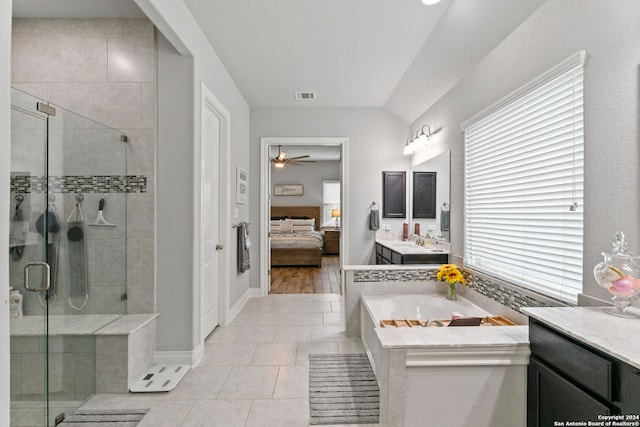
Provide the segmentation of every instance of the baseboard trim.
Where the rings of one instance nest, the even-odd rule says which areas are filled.
[[[194,350],[190,351],[155,351],[155,364],[161,365],[180,365],[187,364],[193,367],[199,364],[204,354],[204,345],[198,345]]]
[[[258,297],[260,296],[260,288],[248,288],[245,292],[236,302],[233,306],[229,308],[228,317],[227,321],[225,326],[231,322],[244,306],[249,299],[249,298]]]

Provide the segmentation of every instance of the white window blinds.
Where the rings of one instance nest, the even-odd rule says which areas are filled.
[[[583,228],[583,75],[585,52],[579,52],[507,98],[463,124],[465,139],[465,265],[498,278],[571,303],[577,303],[577,296],[582,290]]]
[[[340,208],[340,181],[323,181],[323,226],[335,226],[336,222],[335,218],[331,218],[331,210],[334,208]]]

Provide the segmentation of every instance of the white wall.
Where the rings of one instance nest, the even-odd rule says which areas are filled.
[[[9,200],[10,178],[10,72],[11,62],[7,59],[11,58],[11,27],[12,1],[2,1],[0,5],[0,58],[4,58],[0,63],[0,142],[0,194],[0,241],[7,242],[9,237]],[[8,251],[8,245],[0,245],[0,425],[9,426],[10,404],[10,395],[9,391],[10,383],[9,352],[9,312],[8,297],[9,293],[8,284],[9,280]]]
[[[249,107],[236,85],[183,2],[171,0],[135,0],[138,5],[179,52],[193,57],[193,83],[191,90],[192,114],[183,120],[191,120],[192,133],[183,132],[177,140],[171,142],[177,145],[186,144],[187,149],[176,159],[186,163],[182,168],[193,171],[198,154],[193,147],[199,147],[200,135],[200,85],[202,81],[210,89],[231,115],[231,170],[235,171],[237,165],[249,171],[249,160],[246,155],[249,151]],[[185,272],[191,269],[194,275],[179,282],[164,280],[161,270],[157,271],[158,311],[162,322],[176,322],[180,325],[179,332],[158,327],[158,350],[170,352],[187,352],[196,350],[200,344],[199,317],[199,272],[193,268],[195,259],[199,259],[199,249],[194,231],[194,217],[199,211],[199,198],[194,197],[194,180],[189,181],[182,170],[171,171],[160,165],[158,172],[170,186],[158,189],[158,198],[185,197],[184,204],[173,204],[171,208],[158,210],[158,214],[165,216],[164,223],[180,228],[190,237],[176,242],[172,257],[166,268],[179,268]],[[229,283],[230,293],[229,297],[231,306],[249,289],[249,274],[238,275],[231,273]],[[229,207],[231,222],[249,218],[249,204],[237,205],[233,201]],[[235,235],[231,233],[231,224],[223,225],[221,232],[228,243],[227,248],[234,251]],[[189,162],[187,150],[195,153]],[[231,258],[232,270],[235,265],[235,253]],[[185,345],[184,335],[189,337],[189,344]],[[238,218],[234,218],[234,209],[238,209]],[[235,181],[228,176],[230,186]],[[173,118],[164,117],[170,124]],[[172,298],[178,292],[181,298]],[[164,221],[159,217],[158,222]]]
[[[593,266],[602,260],[600,252],[610,249],[615,232],[621,229],[629,239],[631,251],[639,252],[640,246],[640,218],[638,126],[638,81],[640,57],[640,24],[640,2],[633,0],[606,1],[602,0],[549,0],[489,54],[462,80],[414,123],[413,130],[423,123],[444,128],[433,139],[449,146],[452,152],[451,240],[453,253],[459,256],[463,253],[463,138],[459,124],[580,49],[587,49],[588,56],[585,72],[585,173],[584,293],[605,299],[610,297],[606,291],[598,287],[593,278]]]
[[[271,167],[271,185],[284,184],[303,184],[303,196],[277,196],[272,193],[271,202],[271,206],[291,206],[322,205],[323,199],[323,181],[340,181],[340,163],[337,161],[320,161],[316,163],[309,163],[302,166],[288,165],[283,168],[279,168]]]
[[[342,254],[342,264],[367,264],[374,262],[373,251],[374,232],[368,229],[368,219],[369,207],[374,200],[380,204],[382,195],[382,170],[408,170],[410,159],[401,152],[408,133],[408,127],[398,119],[382,109],[372,108],[300,108],[298,109],[251,109],[251,170],[260,170],[260,137],[349,137],[348,158],[349,182],[344,195],[348,198],[349,211],[344,213],[342,222],[348,221],[349,254]],[[254,173],[250,178],[250,193],[252,206],[259,206],[260,183],[258,175]],[[381,222],[390,224],[396,229],[401,230],[402,220],[383,220]],[[251,223],[259,224],[259,209],[252,209]],[[252,273],[252,286],[257,286],[259,278],[257,270]],[[251,256],[257,260],[259,244],[253,244]]]

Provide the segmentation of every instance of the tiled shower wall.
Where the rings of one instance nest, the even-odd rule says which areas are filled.
[[[155,130],[156,56],[153,24],[146,19],[14,19],[12,33],[12,85],[21,90],[124,132],[128,135],[127,154],[127,175],[146,180],[146,191],[117,194],[127,198],[126,270],[127,302],[126,313],[153,313],[155,308],[154,247],[155,152],[156,140]],[[116,250],[99,258],[108,264],[110,255],[118,255]],[[101,161],[101,153],[97,150],[95,158],[88,160],[97,164]],[[92,302],[100,306],[110,301]],[[104,298],[115,298],[114,294]]]

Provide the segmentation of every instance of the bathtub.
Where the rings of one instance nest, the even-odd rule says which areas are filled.
[[[482,317],[491,316],[489,313],[476,305],[463,298],[453,301],[446,299],[440,294],[422,294],[418,295],[362,296],[362,300],[367,302],[362,306],[368,311],[368,316],[373,319],[375,325],[379,326],[381,320],[405,319],[414,320],[444,320],[451,319],[453,313],[459,313],[466,317]]]
[[[469,426],[486,427],[526,425],[526,379],[529,351],[527,326],[435,327],[414,327],[410,328],[380,327],[380,320],[404,319],[437,320],[449,320],[454,312],[462,313],[466,317],[484,317],[492,314],[463,298],[451,302],[443,294],[422,294],[418,295],[361,295],[361,333],[362,341],[380,386],[380,424],[387,426],[424,425],[426,419],[433,426],[464,427]]]

